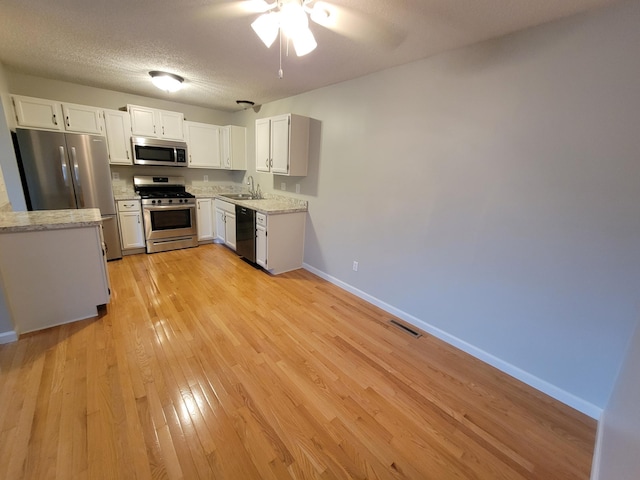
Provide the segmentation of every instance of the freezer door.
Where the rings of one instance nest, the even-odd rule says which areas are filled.
[[[115,215],[116,211],[111,184],[111,180],[106,141],[104,137],[92,135],[65,134],[68,153],[78,208],[99,208],[102,215]]]
[[[76,203],[71,168],[69,164],[64,134],[59,132],[55,132],[21,129],[16,129],[16,133],[25,180],[27,187],[30,206],[31,210],[50,210],[76,208]]]

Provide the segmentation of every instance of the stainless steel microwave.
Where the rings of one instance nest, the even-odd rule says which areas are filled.
[[[145,137],[132,137],[132,141],[134,164],[139,165],[172,166],[187,167],[187,144],[184,142],[163,140]]]

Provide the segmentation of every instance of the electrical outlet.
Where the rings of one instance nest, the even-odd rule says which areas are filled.
[[[203,181],[206,182],[210,181],[209,180],[209,179],[208,175],[204,175],[203,177]]]
[[[358,261],[353,261],[353,271],[358,271],[359,263]]]
[[[281,182],[281,190],[286,191],[286,184],[285,182]]]
[[[296,184],[295,187],[295,191],[298,195],[300,192],[300,184]]]
[[[117,172],[112,172],[112,179],[115,180],[119,180],[120,178],[119,173]]]

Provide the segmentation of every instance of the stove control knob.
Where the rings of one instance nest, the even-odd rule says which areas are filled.
[[[151,203],[154,204],[156,203],[156,200],[152,200]]]
[[[169,199],[168,202],[171,203],[174,201],[171,199]]]
[[[162,203],[162,200],[157,200],[158,205],[159,204]]]

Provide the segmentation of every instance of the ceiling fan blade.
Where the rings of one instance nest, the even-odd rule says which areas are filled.
[[[346,7],[326,2],[319,1],[314,3],[310,17],[314,22],[327,28],[339,34],[362,43],[366,43],[388,47],[394,47],[402,43],[407,34],[385,20],[375,18],[370,14]]]

